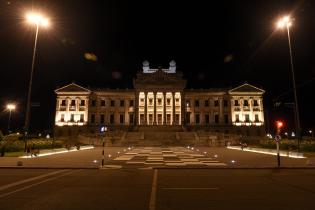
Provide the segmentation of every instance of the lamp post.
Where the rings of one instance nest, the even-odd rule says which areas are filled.
[[[29,84],[27,97],[26,112],[24,127],[24,140],[25,144],[24,146],[24,150],[26,153],[27,145],[27,136],[29,129],[30,117],[31,97],[32,88],[32,84],[34,69],[36,53],[37,44],[39,29],[41,27],[47,27],[49,26],[49,22],[47,18],[38,13],[28,13],[26,17],[28,23],[32,24],[36,26],[36,30],[35,37],[33,52],[31,70],[30,79]]]
[[[285,16],[279,20],[277,24],[277,27],[281,29],[286,28],[287,32],[288,41],[290,58],[291,69],[293,86],[294,98],[294,105],[295,113],[294,111],[295,117],[295,122],[297,137],[298,141],[298,145],[297,146],[299,151],[300,147],[301,133],[300,121],[298,104],[296,86],[294,69],[292,52],[291,41],[290,32],[290,28],[292,25],[292,18],[291,20],[290,16]]]
[[[9,111],[8,128],[7,126],[8,132],[9,134],[10,132],[10,128],[11,114],[12,110],[15,110],[16,106],[13,104],[7,104],[7,108]]]

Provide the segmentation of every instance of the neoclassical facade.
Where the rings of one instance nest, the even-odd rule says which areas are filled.
[[[138,72],[133,82],[135,88],[131,89],[95,89],[91,90],[80,86],[74,83],[55,90],[57,96],[55,126],[84,126],[97,128],[103,125],[116,127],[163,126],[167,125],[172,126],[182,126],[198,128],[206,128],[227,133],[232,132],[251,132],[255,130],[256,134],[262,135],[264,131],[263,90],[247,83],[231,89],[227,88],[195,89],[186,89],[186,82],[181,72],[176,71],[176,63],[171,60],[169,68],[165,69],[161,68],[155,69],[150,68],[149,64],[146,60],[143,64],[142,71]]]

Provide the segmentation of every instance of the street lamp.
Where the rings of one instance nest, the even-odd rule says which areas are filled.
[[[298,141],[298,151],[300,147],[301,131],[300,123],[299,112],[298,104],[296,86],[294,69],[292,52],[290,36],[290,28],[292,25],[292,20],[290,16],[283,16],[277,23],[277,27],[280,29],[286,28],[287,32],[289,48],[290,60],[292,76],[293,87],[295,106],[295,120],[296,130]]]
[[[12,110],[15,110],[16,106],[13,104],[7,104],[6,108],[9,110],[9,114],[8,125],[8,133],[10,133],[10,128],[11,114]]]
[[[47,18],[40,14],[31,12],[26,15],[26,19],[28,23],[36,26],[36,31],[34,44],[32,60],[31,71],[29,85],[27,98],[26,113],[24,127],[24,135],[25,147],[24,149],[26,153],[27,143],[27,139],[26,135],[27,135],[29,129],[30,115],[31,98],[32,84],[35,61],[36,53],[37,42],[39,30],[40,27],[48,27],[49,25],[49,21]]]

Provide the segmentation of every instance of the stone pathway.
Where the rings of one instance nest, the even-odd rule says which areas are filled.
[[[188,148],[180,147],[144,147],[140,148],[135,148],[121,155],[107,163],[106,167],[111,168],[132,168],[134,167],[139,168],[162,167],[213,167],[220,166],[218,167],[226,166],[226,164],[213,159]]]

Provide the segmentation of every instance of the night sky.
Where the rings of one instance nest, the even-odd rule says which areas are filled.
[[[132,88],[132,81],[137,71],[141,70],[143,60],[148,60],[151,67],[168,67],[170,59],[177,61],[177,70],[182,71],[188,80],[188,88],[234,87],[246,81],[265,90],[265,108],[268,112],[270,120],[284,119],[286,128],[293,127],[293,109],[287,106],[274,107],[273,103],[275,99],[283,104],[293,102],[292,81],[289,58],[288,40],[285,31],[276,30],[275,23],[280,16],[289,13],[294,19],[291,36],[296,76],[302,129],[314,128],[315,120],[314,105],[315,73],[315,2],[310,0],[300,1],[281,0],[243,1],[142,1],[91,1],[67,1],[46,0],[30,1],[4,1],[0,0],[0,59],[1,63],[0,98],[0,129],[5,132],[8,120],[8,113],[5,109],[7,102],[15,102],[18,108],[13,114],[11,126],[14,130],[22,127],[24,120],[27,89],[30,73],[35,31],[35,27],[25,23],[24,17],[26,12],[31,9],[43,11],[51,19],[51,27],[47,29],[40,29],[33,85],[32,101],[41,105],[32,108],[31,127],[33,131],[51,129],[54,121],[55,99],[54,90],[73,81],[82,86],[89,87]],[[98,60],[86,59],[84,53],[93,53]]]

